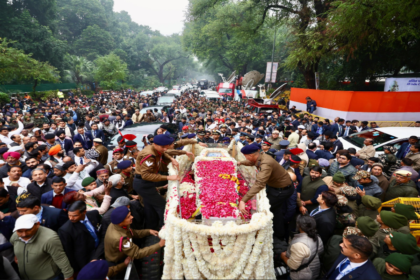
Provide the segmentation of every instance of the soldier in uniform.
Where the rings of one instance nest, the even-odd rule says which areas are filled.
[[[204,137],[206,133],[204,132],[206,131],[199,131],[197,134],[197,142],[200,143],[206,143],[206,141]]]
[[[113,150],[113,160],[107,164],[105,165],[105,169],[107,169],[110,173],[111,176],[116,174],[120,174],[121,170],[117,168],[118,163],[119,163],[124,160],[123,158],[124,156],[123,151],[124,150],[120,148]]]
[[[128,256],[132,259],[141,259],[156,252],[165,245],[165,240],[161,239],[160,242],[148,247],[140,248],[133,242],[132,238],[143,238],[150,235],[158,236],[158,232],[150,229],[138,230],[131,229],[130,226],[132,224],[133,218],[127,206],[119,206],[112,211],[111,216],[111,223],[108,228],[104,240],[104,244],[105,258],[108,262],[110,266],[114,266],[124,262],[124,261]],[[124,275],[118,275],[115,279],[120,279],[124,278]]]
[[[146,111],[146,114],[144,114],[141,122],[151,122],[156,121],[156,118],[150,109]]]
[[[274,216],[273,221],[273,227],[274,233],[279,239],[283,239],[285,237],[285,233],[283,225],[283,214],[282,206],[294,192],[295,190],[292,180],[287,171],[275,160],[269,155],[260,152],[260,147],[256,144],[251,144],[242,148],[241,151],[247,160],[246,161],[238,162],[238,165],[255,166],[258,170],[256,182],[245,195],[239,203],[239,209],[242,213],[247,214],[246,208],[246,202],[252,198],[260,191],[265,188],[271,206],[270,209]]]
[[[239,141],[242,145],[247,146],[248,144],[247,140],[246,142],[246,137],[248,134],[244,132],[241,132],[240,134]]]
[[[99,138],[95,138],[93,141],[93,145],[95,150],[99,153],[99,156],[97,160],[103,165],[105,165],[107,164],[108,156],[108,149],[103,145],[103,141]]]
[[[167,180],[178,180],[180,176],[174,175],[168,176],[159,174],[162,165],[168,165],[171,161],[175,168],[179,168],[178,162],[166,153],[167,150],[174,141],[169,135],[156,135],[153,144],[149,145],[139,152],[136,162],[135,176],[133,186],[137,194],[143,197],[145,209],[145,227],[150,228],[159,229],[163,225],[164,217],[164,212],[166,203],[164,198],[157,193],[156,188],[167,184]]]

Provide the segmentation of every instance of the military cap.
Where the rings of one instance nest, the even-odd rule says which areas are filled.
[[[357,194],[356,189],[353,187],[349,186],[345,186],[340,188],[341,192],[347,196],[356,196]]]
[[[264,140],[264,142],[263,140],[261,144],[263,145],[272,146],[272,143],[266,140]]]
[[[205,131],[201,131],[197,133],[197,134],[201,136],[205,136],[206,132],[205,134]]]
[[[196,137],[196,134],[188,134],[187,137],[188,139],[192,139],[192,138]]]
[[[286,140],[281,140],[283,141],[280,141],[279,145],[282,146],[287,146],[291,143],[290,142]]]
[[[349,226],[345,228],[343,232],[343,237],[346,237],[350,235],[355,235],[363,237],[367,237],[362,233],[362,231],[356,227],[353,227]]]
[[[260,149],[259,145],[255,143],[252,143],[252,144],[245,146],[241,149],[241,151],[244,155],[248,154],[252,154],[259,151]]]
[[[371,175],[370,172],[363,170],[359,170],[353,177],[352,179],[355,180],[366,179],[367,177],[369,180]]]
[[[125,219],[128,215],[130,211],[126,206],[121,206],[114,209],[111,214],[111,221],[112,223],[117,225],[124,221]]]
[[[374,236],[378,230],[379,228],[379,226],[377,222],[370,217],[366,216],[362,216],[358,218],[357,217],[356,224],[357,228],[359,228],[365,236],[370,237]]]
[[[88,177],[84,179],[83,178],[82,185],[84,187],[85,187],[89,185],[94,182],[95,182],[95,179],[92,177]]]
[[[348,204],[348,200],[345,196],[341,195],[337,195],[337,200],[338,198],[337,205],[340,206],[346,206]]]
[[[304,151],[302,149],[298,148],[294,148],[289,151],[294,155],[297,155],[303,153]]]
[[[126,147],[129,148],[135,147],[137,144],[135,141],[132,141],[130,140],[126,142]]]
[[[300,163],[302,161],[300,157],[295,155],[292,155],[289,160],[290,162],[295,163],[293,164]]]
[[[396,203],[393,207],[395,211],[395,213],[397,213],[401,215],[403,215],[409,220],[415,220],[419,219],[416,213],[416,210],[413,205],[409,205],[398,203]]]
[[[217,134],[221,135],[221,132],[219,130],[215,130],[211,133],[213,134]]]
[[[124,160],[122,161],[117,164],[117,168],[120,169],[124,169],[128,168],[132,166],[132,161],[130,160]]]
[[[164,146],[172,144],[174,141],[174,139],[167,135],[165,135],[161,134],[163,135],[158,135],[154,137],[154,144],[162,146]]]
[[[180,137],[183,139],[189,138],[188,137],[188,135],[190,134],[184,134]]]
[[[259,134],[257,134],[256,137],[257,138],[263,139],[265,137],[263,135]]]
[[[249,134],[247,134],[246,137],[247,139],[254,140],[255,138],[253,135]]]
[[[249,133],[241,132],[240,131],[240,136],[246,137],[248,134]]]

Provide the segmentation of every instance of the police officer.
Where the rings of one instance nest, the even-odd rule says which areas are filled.
[[[133,242],[132,238],[142,238],[151,235],[158,236],[158,232],[150,229],[138,230],[131,229],[130,226],[132,224],[133,218],[129,209],[125,206],[119,206],[112,211],[111,216],[111,223],[108,228],[105,236],[104,243],[105,258],[108,262],[110,266],[115,266],[121,264],[128,256],[132,259],[140,259],[156,252],[165,245],[165,240],[161,239],[159,243],[141,249]],[[118,275],[116,279],[121,279],[125,275]]]
[[[175,168],[179,168],[178,162],[166,153],[174,141],[174,139],[167,135],[155,135],[153,144],[147,146],[137,155],[134,183],[134,191],[144,198],[146,226],[148,228],[159,229],[163,224],[163,219],[166,202],[164,198],[157,193],[156,188],[165,185],[168,180],[178,180],[180,176],[174,175],[169,176],[159,174],[162,165],[168,165],[171,161]]]
[[[260,152],[261,147],[257,144],[253,143],[242,148],[241,151],[247,160],[246,161],[238,162],[238,165],[252,166],[256,166],[258,170],[256,182],[245,195],[239,203],[239,209],[243,214],[248,212],[245,210],[246,202],[253,198],[258,192],[265,188],[266,188],[267,196],[271,205],[270,210],[274,214],[273,225],[274,234],[280,239],[284,239],[285,235],[283,224],[283,219],[282,206],[295,191],[291,178],[283,167],[274,159],[270,155]]]

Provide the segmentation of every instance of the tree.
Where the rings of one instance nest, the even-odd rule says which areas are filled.
[[[123,62],[116,54],[111,53],[111,54],[97,58],[95,61],[96,68],[95,75],[95,80],[99,82],[101,86],[113,89],[117,87],[118,82],[122,82],[126,78],[127,72],[127,64]]]
[[[89,60],[93,60],[100,56],[108,54],[113,50],[115,45],[112,37],[109,32],[100,28],[97,24],[87,27],[82,33],[80,38],[74,43],[74,48],[73,52],[79,55],[86,56]]]
[[[9,47],[9,42],[5,39],[0,39],[0,83],[6,83],[14,81],[30,81],[34,83],[33,90],[34,92],[39,82],[45,81],[50,82],[58,81],[59,77],[57,69],[46,62],[41,62],[32,58],[32,54],[27,55],[21,50],[15,48]],[[14,43],[12,40],[10,43]]]
[[[79,88],[83,83],[88,81],[92,81],[94,70],[95,72],[95,67],[94,63],[88,60],[84,57],[82,57],[71,55],[66,55],[65,59],[67,66],[65,72],[68,78],[75,82]]]
[[[57,0],[59,24],[58,29],[61,38],[72,44],[75,40],[79,39],[85,29],[89,26],[96,25],[105,30],[110,26],[110,19],[111,17],[100,0]]]
[[[322,57],[330,52],[331,48],[325,35],[326,21],[327,13],[333,0],[300,0],[296,1],[282,0],[238,0],[236,4],[245,6],[247,11],[256,17],[259,23],[252,25],[244,25],[243,34],[256,33],[265,23],[276,24],[285,24],[288,28],[293,46],[286,61],[287,66],[291,69],[298,68],[304,76],[308,88],[315,88],[315,73],[318,69],[319,63]],[[203,0],[193,0],[197,3],[191,7],[190,14],[195,20],[208,13],[218,5],[226,6],[228,1],[222,0],[209,1]]]
[[[67,50],[67,43],[56,38],[50,28],[42,25],[35,19],[31,16],[28,10],[25,10],[21,13],[8,19],[5,27],[0,29],[0,37],[7,38],[15,41],[14,47],[24,50],[26,54],[31,53],[34,59],[47,62],[62,71],[62,64],[64,56]]]
[[[222,2],[209,8],[203,13],[196,12],[203,3],[201,0],[194,0],[190,2],[187,18],[183,35],[183,42],[185,47],[196,55],[201,60],[205,62],[205,66],[213,72],[218,71],[229,75],[234,70],[243,75],[252,70],[264,71],[266,61],[271,59],[272,39],[275,31],[267,25],[255,32],[254,31],[256,25],[259,24],[260,20],[251,9],[251,2]]]

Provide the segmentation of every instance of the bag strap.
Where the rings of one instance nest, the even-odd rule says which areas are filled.
[[[289,270],[292,272],[297,272],[302,270],[308,267],[314,259],[318,252],[319,242],[318,236],[315,237],[317,237],[316,244],[316,250],[312,257],[309,260],[306,264],[300,266],[295,270]]]

